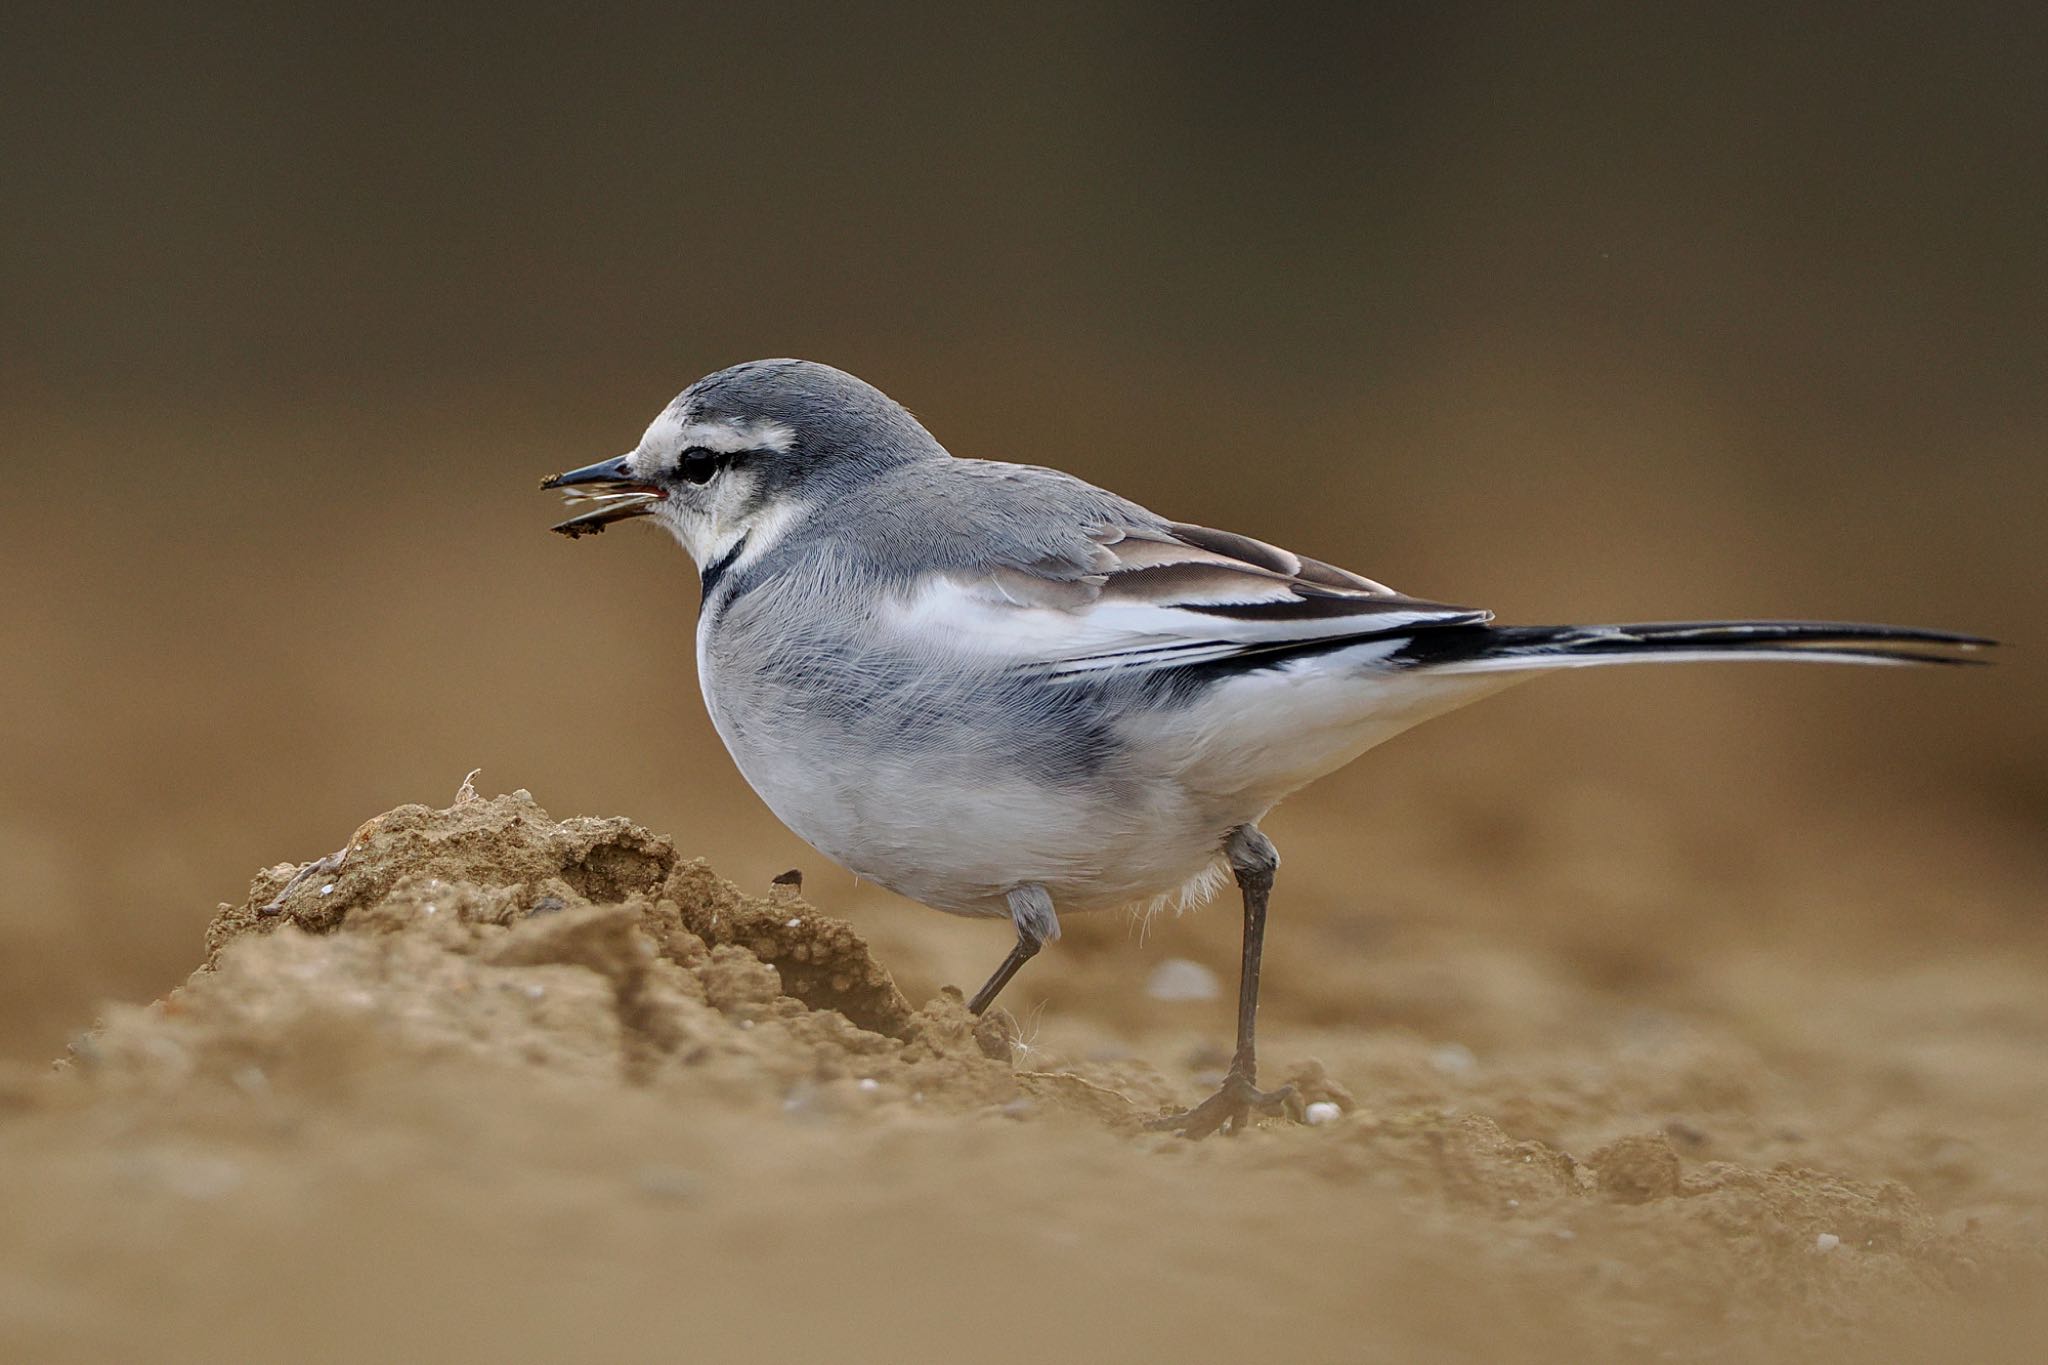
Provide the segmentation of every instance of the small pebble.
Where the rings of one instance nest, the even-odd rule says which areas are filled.
[[[1336,1121],[1343,1114],[1339,1104],[1328,1101],[1317,1101],[1306,1106],[1304,1117],[1309,1125],[1320,1125]]]
[[[332,895],[336,888],[336,883],[327,883],[320,887],[318,894],[322,896]]]
[[[785,921],[785,927],[794,929],[800,927],[802,922],[800,917],[793,917]]]
[[[1828,1233],[1822,1233],[1817,1235],[1815,1242],[1815,1250],[1819,1253],[1825,1253],[1832,1252],[1840,1246],[1840,1238],[1836,1234]]]
[[[1430,1053],[1430,1066],[1440,1074],[1448,1076],[1464,1076],[1476,1069],[1477,1061],[1473,1052],[1463,1044],[1452,1042],[1439,1045]]]
[[[1214,972],[1199,963],[1184,958],[1169,958],[1159,964],[1149,977],[1145,989],[1150,998],[1165,1001],[1197,1001],[1216,999],[1220,993],[1220,984]]]
[[[871,1092],[878,1091],[880,1087],[879,1081],[873,1078],[861,1078],[858,1082],[858,1089],[864,1092]]]

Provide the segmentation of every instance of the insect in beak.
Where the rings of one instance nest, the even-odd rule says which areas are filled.
[[[571,506],[591,505],[550,529],[573,538],[603,531],[609,524],[645,515],[667,496],[663,489],[635,477],[627,468],[630,454],[551,476],[541,482],[542,489],[563,489],[565,500]]]

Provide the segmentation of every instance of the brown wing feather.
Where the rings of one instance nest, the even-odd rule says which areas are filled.
[[[1412,599],[1372,580],[1249,537],[1184,523],[1168,523],[1162,530],[1113,528],[1096,537],[1116,562],[1101,586],[1101,598],[1176,607],[1208,615],[1263,621],[1331,619],[1436,610],[1459,620],[1484,620],[1484,614]]]
[[[1245,564],[1255,566],[1290,578],[1299,575],[1302,565],[1300,557],[1285,549],[1238,534],[1182,523],[1169,523],[1169,530],[1181,542]]]

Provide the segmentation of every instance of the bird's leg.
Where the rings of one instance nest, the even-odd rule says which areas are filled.
[[[1008,894],[1008,903],[1018,937],[1015,947],[967,1004],[974,1016],[981,1016],[1023,965],[1039,952],[1044,943],[1059,938],[1060,929],[1050,895],[1041,887],[1034,884],[1018,888]]]
[[[1036,955],[1042,946],[1040,941],[1020,934],[1015,945],[1005,959],[968,1002],[970,1014],[980,1016],[987,1010],[1000,992],[1016,974],[1026,962]]]
[[[1265,921],[1279,856],[1273,845],[1255,826],[1247,824],[1232,830],[1223,850],[1242,892],[1244,920],[1236,1048],[1228,1073],[1217,1093],[1191,1109],[1152,1120],[1146,1126],[1200,1139],[1224,1128],[1235,1134],[1249,1124],[1252,1113],[1301,1119],[1305,1111],[1292,1084],[1268,1092],[1257,1089],[1255,1028]]]

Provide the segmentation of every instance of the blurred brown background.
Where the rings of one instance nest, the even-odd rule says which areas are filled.
[[[756,355],[805,355],[854,370],[911,405],[955,451],[1060,465],[1181,516],[1272,537],[1417,592],[1527,621],[1783,615],[1893,621],[1983,631],[2020,644],[1984,673],[1722,668],[1555,679],[1402,739],[1281,813],[1296,925],[1446,914],[1513,938],[1524,915],[1592,923],[1623,968],[1721,938],[1767,943],[1774,916],[1806,914],[1841,943],[1936,955],[1948,939],[2034,941],[2039,923],[2048,744],[2039,667],[2048,354],[2048,93],[2037,9],[1804,7],[1418,6],[1288,18],[1126,3],[1057,9],[502,6],[465,18],[379,5],[293,15],[155,6],[11,7],[0,23],[0,421],[9,487],[0,556],[0,1054],[48,1057],[105,997],[149,999],[183,977],[215,901],[238,899],[256,866],[330,851],[365,817],[406,799],[444,802],[473,766],[487,789],[528,786],[558,815],[632,813],[751,887],[801,864],[813,896],[900,948],[912,991],[985,971],[1002,937],[858,891],[776,826],[735,775],[703,716],[691,668],[694,580],[679,550],[640,530],[577,546],[551,538],[537,476],[624,450],[670,395],[702,372]],[[1534,873],[1564,851],[1607,869],[1640,854],[1651,870],[1601,895]],[[1151,945],[1227,963],[1234,915],[1155,930]],[[1086,933],[1029,984],[1044,999],[1087,957]]]

